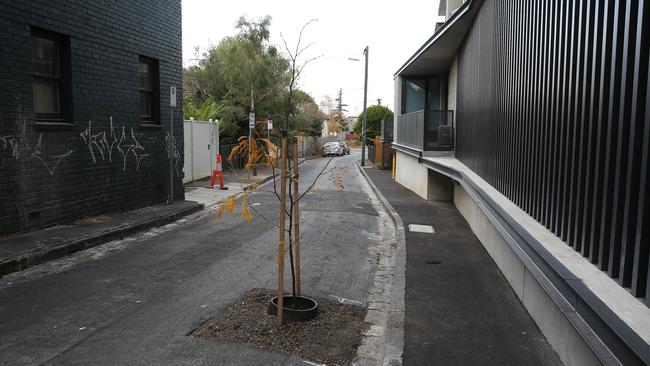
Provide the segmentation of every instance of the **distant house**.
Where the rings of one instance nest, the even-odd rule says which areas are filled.
[[[182,66],[181,43],[181,0],[157,2],[138,0],[117,2],[101,0],[75,1],[18,1],[0,0],[0,77],[2,84],[0,97],[0,234],[54,224],[84,216],[165,202],[170,194],[170,158],[174,169],[175,197],[183,198],[181,182],[183,158],[181,80]],[[173,85],[179,88],[176,109],[170,114],[170,89]],[[169,122],[174,121],[173,135]]]
[[[351,132],[354,130],[354,126],[358,118],[358,117],[355,116],[345,117],[344,123],[346,132]]]
[[[396,180],[426,199],[453,200],[565,364],[650,364],[650,222],[650,156],[649,1],[573,1],[441,0],[439,14],[447,18],[432,35],[395,73],[395,120]]]

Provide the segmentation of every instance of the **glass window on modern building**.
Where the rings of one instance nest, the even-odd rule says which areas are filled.
[[[141,123],[149,123],[158,124],[160,123],[159,114],[159,89],[158,66],[158,60],[142,56],[139,57],[138,74],[138,81],[140,104],[140,119]]]
[[[68,122],[70,118],[71,100],[70,85],[70,60],[69,41],[68,37],[59,34],[38,29],[32,29],[32,68],[33,90],[33,109],[36,121],[53,122]]]

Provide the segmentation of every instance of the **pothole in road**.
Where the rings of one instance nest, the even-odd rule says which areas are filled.
[[[434,265],[438,265],[443,263],[442,261],[436,260],[428,260],[424,262],[425,264]]]

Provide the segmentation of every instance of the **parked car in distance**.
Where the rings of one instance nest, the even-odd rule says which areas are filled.
[[[350,149],[346,141],[339,141],[339,145],[340,145],[343,151],[344,156],[345,154],[349,155],[350,153]]]
[[[338,142],[329,142],[323,145],[323,147],[322,152],[323,156],[329,156],[333,155],[340,156],[344,153],[342,148],[339,144]]]

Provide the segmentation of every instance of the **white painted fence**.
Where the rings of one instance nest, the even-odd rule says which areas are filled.
[[[215,161],[219,142],[218,127],[218,122],[208,121],[199,121],[191,119],[184,121],[184,176],[183,183],[187,183],[196,180],[210,176],[215,166]]]

